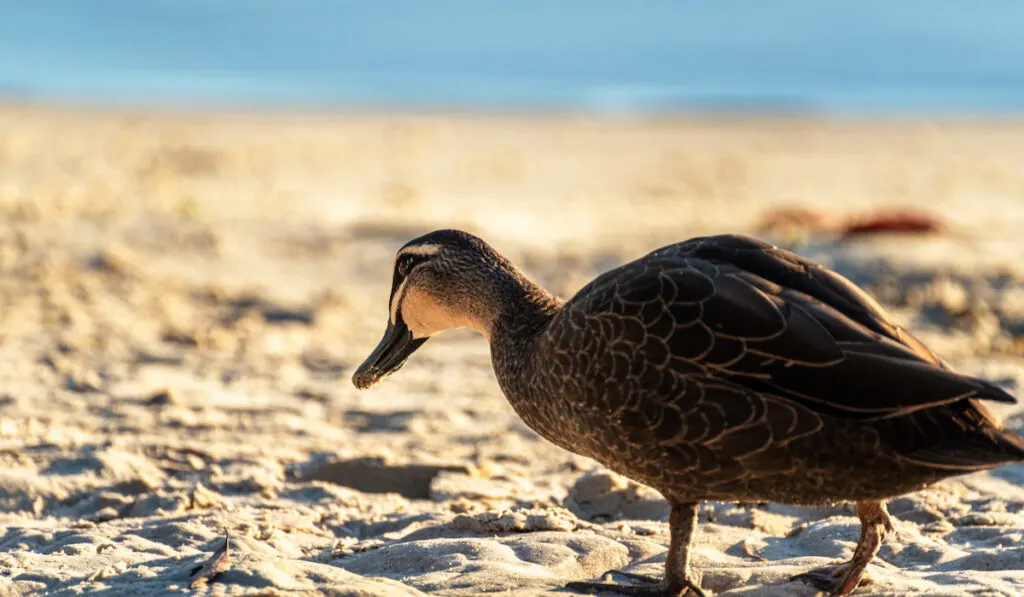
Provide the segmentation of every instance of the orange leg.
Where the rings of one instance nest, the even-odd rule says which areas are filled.
[[[877,553],[886,535],[894,530],[893,524],[883,501],[860,501],[856,506],[858,517],[861,523],[860,537],[851,561],[828,574],[814,571],[794,577],[794,579],[805,580],[821,589],[829,591],[832,597],[844,597],[854,591],[863,577],[869,564]]]

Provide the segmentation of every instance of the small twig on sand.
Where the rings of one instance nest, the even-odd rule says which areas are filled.
[[[196,567],[191,571],[190,576],[191,582],[189,587],[193,588],[202,583],[207,583],[212,581],[230,567],[231,563],[229,552],[229,535],[225,535],[223,543],[204,564]]]
[[[761,562],[767,562],[768,560],[762,556],[760,556],[752,546],[748,542],[748,540],[744,539],[742,546],[744,554],[748,556]]]

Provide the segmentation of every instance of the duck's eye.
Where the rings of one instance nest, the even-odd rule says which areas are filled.
[[[408,273],[409,269],[409,261],[404,260],[397,263],[397,271],[400,276],[404,276]]]

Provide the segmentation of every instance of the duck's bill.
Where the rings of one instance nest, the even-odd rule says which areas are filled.
[[[370,387],[386,376],[400,369],[412,354],[425,342],[427,338],[419,339],[414,339],[411,332],[402,321],[396,324],[389,323],[383,337],[378,345],[370,355],[358,368],[352,378],[353,384],[360,389],[365,389]]]

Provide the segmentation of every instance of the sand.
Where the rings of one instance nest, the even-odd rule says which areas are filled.
[[[462,116],[147,114],[19,107],[0,108],[0,594],[164,595],[195,591],[231,595],[554,595],[568,581],[594,579],[612,567],[660,576],[667,542],[664,502],[655,494],[544,442],[518,420],[495,384],[484,339],[462,331],[431,340],[403,371],[366,393],[357,393],[348,378],[385,329],[393,253],[405,240],[436,227],[459,227],[480,234],[554,292],[566,297],[599,272],[665,243],[719,231],[756,233],[830,264],[874,291],[896,316],[963,372],[989,377],[1017,394],[1024,383],[1024,123],[831,122],[776,119],[589,119],[571,116]],[[1018,595],[1024,593],[1024,465],[958,478],[891,503],[898,524],[858,595]],[[815,594],[789,576],[851,556],[859,528],[850,505],[817,508],[715,503],[702,508],[693,567],[713,594],[750,597]],[[929,211],[946,222],[943,234],[846,239],[800,230],[759,230],[767,210],[792,206],[842,213],[896,206]],[[997,408],[1009,428],[1024,427],[1024,407]],[[210,562],[228,537],[227,554]]]

